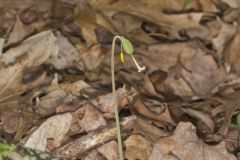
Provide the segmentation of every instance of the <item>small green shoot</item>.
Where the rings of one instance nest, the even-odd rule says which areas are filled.
[[[16,146],[12,144],[9,144],[0,142],[0,160],[3,160],[7,154],[15,150],[16,148]]]
[[[138,70],[138,72],[141,72],[146,69],[145,68],[144,66],[142,67],[140,67],[133,55],[133,46],[131,42],[127,39],[125,37],[119,36],[115,36],[113,39],[112,45],[111,60],[111,69],[112,87],[113,99],[113,103],[115,114],[116,127],[117,131],[118,148],[119,154],[119,158],[120,160],[124,160],[122,143],[121,136],[120,123],[118,109],[116,96],[115,85],[114,65],[114,58],[115,44],[117,39],[119,39],[121,43],[121,48],[120,59],[124,64],[124,55],[122,49],[123,46],[124,51],[131,56]]]

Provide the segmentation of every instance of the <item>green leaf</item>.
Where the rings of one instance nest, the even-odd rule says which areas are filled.
[[[0,155],[6,154],[8,152],[12,151],[16,149],[16,146],[12,144],[1,143],[0,141]]]
[[[240,129],[240,112],[237,117],[237,124],[239,127]]]
[[[132,54],[133,52],[133,46],[131,42],[127,39],[126,38],[121,36],[120,38],[119,38],[126,53],[128,54]]]
[[[228,127],[231,128],[236,128],[234,129],[239,128],[240,128],[238,125],[234,124],[228,124]]]

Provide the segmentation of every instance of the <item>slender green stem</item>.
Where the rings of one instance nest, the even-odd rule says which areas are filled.
[[[117,36],[115,36],[112,43],[112,47],[111,60],[111,70],[112,86],[113,102],[115,113],[115,117],[117,133],[118,147],[119,154],[119,158],[120,160],[124,160],[123,151],[121,136],[121,132],[120,125],[118,109],[116,96],[115,83],[114,65],[114,58],[115,44],[117,39],[121,37]]]

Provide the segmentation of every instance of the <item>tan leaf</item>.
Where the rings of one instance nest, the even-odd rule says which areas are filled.
[[[180,122],[177,127],[172,136],[164,138],[160,138],[154,145],[153,150],[149,158],[149,160],[160,160],[158,159],[165,160],[173,159],[196,160],[208,159],[215,160],[237,160],[237,158],[233,155],[227,152],[224,141],[219,144],[214,146],[210,146],[201,141],[198,137],[197,137],[195,128],[192,124],[187,122],[187,123]]]
[[[64,139],[66,135],[70,128],[72,119],[72,115],[70,113],[66,113],[61,115],[56,115],[51,117],[44,122],[36,131],[32,133],[24,145],[24,146],[36,149],[43,151],[45,151],[47,146],[48,140],[48,139],[52,139],[53,141],[54,148],[59,147],[61,143]]]
[[[87,104],[76,111],[74,113],[75,116],[81,128],[82,128],[87,132],[94,130],[107,125],[107,124],[102,114],[91,106],[92,105]]]
[[[106,113],[111,114],[113,118],[114,110],[112,97],[112,93],[108,93],[110,94],[107,94],[100,96],[95,99],[91,100],[91,101],[94,105],[95,106],[103,112]],[[117,103],[119,108],[120,109],[121,109],[128,104],[131,100],[136,94],[136,90],[135,90],[132,88],[129,90],[128,91],[124,85],[123,87],[116,90]]]
[[[79,56],[78,51],[69,41],[69,40],[58,32],[56,34],[57,42],[59,47],[59,51],[58,56],[52,56],[48,59],[46,63],[52,64],[55,68],[59,70],[74,66],[76,62],[78,62],[80,59],[80,54]]]
[[[240,58],[240,54],[239,50],[240,46],[239,47],[240,41],[240,26],[238,26],[237,32],[234,37],[226,48],[224,52],[225,59],[227,63],[231,65],[232,69],[232,71],[236,72],[239,76],[240,74],[240,62],[237,60]]]
[[[189,71],[182,69],[182,74],[183,76],[190,85],[193,90],[197,95],[204,96],[209,95],[213,93],[215,88],[216,87],[226,79],[226,75],[225,71],[223,67],[218,67],[216,63],[211,55],[204,55],[203,51],[198,51],[191,61],[192,65],[189,69]]]
[[[1,74],[0,81],[0,97],[4,97],[12,94],[13,93],[23,92],[45,82],[47,80],[40,76],[41,80],[28,86],[28,85],[21,83],[24,75],[24,70],[30,67],[38,66],[42,64],[51,56],[55,56],[58,52],[58,46],[56,42],[57,39],[51,31],[45,31],[31,37],[24,41],[23,41],[21,45],[17,47],[9,49],[6,53],[1,56],[0,61],[0,76]]]
[[[116,142],[114,141],[110,141],[112,142],[109,142],[105,144],[97,149],[99,153],[100,153],[105,156],[107,160],[118,160],[118,146]]]
[[[145,50],[139,51],[144,55],[143,60],[144,65],[152,71],[154,71],[160,69],[163,71],[168,72],[171,67],[175,66],[178,60],[178,58],[181,54],[182,61],[184,62],[191,58],[195,53],[199,46],[196,43],[192,42],[189,42],[185,43],[178,43],[164,44],[160,44],[150,45],[147,50]]]
[[[149,110],[143,103],[139,102],[137,102],[133,107],[132,109],[139,114],[141,114],[143,116],[152,120],[161,121],[159,122],[171,124],[173,127],[175,124],[175,123],[171,117],[169,112],[168,109],[165,109],[165,111],[163,113],[157,114]]]
[[[146,139],[139,135],[131,135],[128,139],[124,141],[125,147],[126,145],[125,158],[127,158],[129,160],[136,160],[136,159],[140,160],[144,160],[148,159],[149,156],[151,152],[152,148],[151,144]]]
[[[160,129],[154,125],[153,125],[151,121],[147,121],[146,119],[137,118],[137,119],[134,126],[134,133],[137,134],[143,135],[144,137],[152,142],[154,142],[161,137],[165,137],[170,135],[170,133]]]

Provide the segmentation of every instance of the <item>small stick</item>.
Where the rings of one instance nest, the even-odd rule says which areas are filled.
[[[82,155],[87,152],[94,149],[95,148],[102,145],[103,144],[115,139],[116,135],[116,130],[117,130],[115,126],[110,127],[106,128],[105,128],[99,131],[99,130],[91,132],[90,133],[75,140],[61,147],[54,151],[54,154],[59,155],[57,156],[63,157],[68,159],[75,158]],[[122,132],[128,134],[130,130],[132,130],[136,117],[134,116],[131,116],[124,118],[122,122],[121,121]]]

